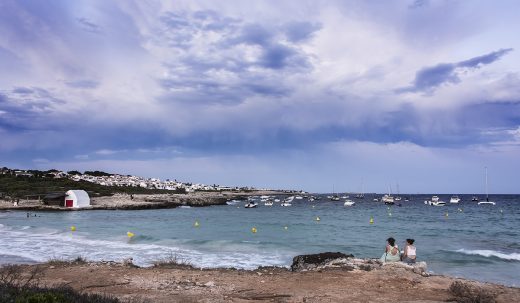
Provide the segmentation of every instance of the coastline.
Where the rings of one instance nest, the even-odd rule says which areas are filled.
[[[288,195],[288,193],[280,191],[253,191],[241,192],[199,192],[184,194],[136,194],[132,196],[128,194],[115,194],[111,196],[95,197],[91,197],[91,206],[82,208],[71,208],[41,204],[39,200],[21,200],[18,206],[14,206],[11,202],[0,200],[0,210],[44,211],[75,211],[98,210],[134,210],[174,208],[182,206],[199,207],[218,205],[225,205],[227,201],[235,199],[245,199],[249,196],[264,195]]]
[[[166,263],[144,268],[134,266],[130,263],[100,262],[87,262],[81,260],[69,262],[56,261],[35,265],[20,265],[22,272],[26,274],[37,268],[41,271],[40,283],[47,286],[67,285],[80,292],[104,294],[116,297],[122,301],[133,300],[147,300],[151,302],[340,302],[442,302],[450,301],[467,302],[520,302],[520,289],[491,283],[484,283],[446,276],[421,274],[402,266],[390,264],[369,269],[342,265],[334,266],[328,265],[301,271],[292,271],[286,268],[272,267],[261,267],[254,270],[220,269],[202,269],[175,263]],[[489,301],[462,301],[472,296]]]

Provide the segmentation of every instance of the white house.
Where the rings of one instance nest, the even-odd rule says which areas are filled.
[[[70,190],[65,193],[65,206],[75,208],[86,207],[90,206],[90,200],[89,196],[87,192],[83,190]]]

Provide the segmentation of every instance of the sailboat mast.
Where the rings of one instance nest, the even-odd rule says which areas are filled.
[[[485,168],[485,186],[486,196],[486,200],[488,200],[488,182],[487,169],[487,165]]]

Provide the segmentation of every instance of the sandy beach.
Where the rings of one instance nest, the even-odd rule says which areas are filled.
[[[295,272],[282,268],[261,268],[251,271],[228,269],[199,269],[178,265],[143,268],[110,262],[94,263],[82,262],[76,263],[53,262],[40,265],[26,265],[21,267],[26,274],[38,266],[42,271],[40,285],[52,286],[67,285],[80,292],[95,293],[114,296],[123,301],[138,300],[149,302],[520,302],[520,289],[493,284],[470,281],[444,276],[425,276],[398,266],[386,266],[369,271],[344,267]],[[459,281],[458,287],[453,286],[455,281]]]

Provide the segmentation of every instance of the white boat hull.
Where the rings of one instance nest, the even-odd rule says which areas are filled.
[[[425,201],[426,206],[427,205],[434,206],[444,206],[447,204],[443,201]]]
[[[478,205],[496,205],[496,203],[492,201],[482,201],[478,202]]]
[[[355,202],[353,201],[345,201],[344,204],[344,206],[351,206],[355,205]]]

